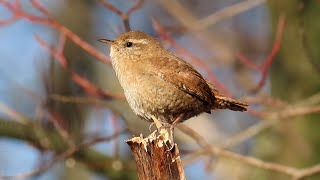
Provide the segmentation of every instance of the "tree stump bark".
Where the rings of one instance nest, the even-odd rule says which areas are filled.
[[[144,139],[141,134],[140,137],[135,137],[126,141],[126,142],[130,147],[136,163],[138,174],[139,180],[186,180],[177,144],[170,150],[171,145],[169,140],[165,134],[161,133],[157,136],[155,132]]]

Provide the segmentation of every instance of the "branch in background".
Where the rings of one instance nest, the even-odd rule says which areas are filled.
[[[21,124],[27,125],[28,124],[32,123],[32,121],[30,121],[30,119],[26,117],[22,114],[16,111],[4,104],[0,102],[0,112],[4,113],[13,120]]]
[[[69,65],[67,60],[62,53],[62,52],[61,48],[58,48],[58,50],[56,50],[52,47],[51,47],[46,43],[38,36],[36,35],[35,37],[42,47],[46,48],[58,61],[65,70],[69,71],[74,82],[78,84],[79,86],[83,88],[85,92],[92,96],[96,97],[100,97],[106,99],[124,99],[123,95],[115,95],[109,92],[107,92],[97,87],[93,84],[89,82],[89,81],[78,74],[69,69]],[[58,44],[62,44],[64,43],[60,43]]]
[[[237,15],[243,12],[245,12],[259,5],[263,4],[266,0],[246,0],[227,7],[215,12],[208,16],[199,20],[191,13],[189,9],[185,8],[182,3],[180,3],[177,1],[166,0],[162,0],[158,2],[163,6],[185,27],[186,27],[186,30],[197,31],[203,31],[216,24],[222,21]]]
[[[293,178],[294,179],[300,179],[314,175],[320,173],[320,164],[315,165],[308,168],[306,168],[300,169],[280,164],[276,163],[268,162],[255,158],[242,155],[226,150],[210,144],[206,143],[208,145],[204,148],[202,143],[202,148],[190,154],[192,156],[185,160],[186,161],[190,162],[190,159],[194,159],[199,156],[209,154],[220,157],[227,158],[234,160],[259,168],[276,172],[283,174],[285,174]],[[205,142],[204,138],[197,132],[190,128],[188,128],[186,132],[194,136],[198,139],[199,139],[200,137],[201,141]]]
[[[136,11],[141,8],[141,7],[144,3],[144,0],[140,0],[126,12],[123,12],[112,4],[105,0],[97,0],[104,8],[109,10],[113,12],[119,16],[120,17],[121,17],[123,24],[125,28],[125,31],[129,31],[131,30],[129,20],[130,16]]]
[[[134,165],[130,163],[122,163],[122,169],[113,169],[112,163],[117,160],[100,153],[89,147],[95,144],[103,142],[108,142],[114,139],[120,135],[127,132],[127,129],[120,131],[116,132],[112,135],[107,137],[101,137],[95,138],[91,140],[80,144],[73,148],[68,148],[68,145],[64,143],[64,142],[59,135],[59,133],[54,130],[48,130],[44,131],[44,137],[48,138],[50,142],[50,146],[48,147],[42,145],[41,141],[38,137],[36,132],[40,129],[33,129],[26,125],[21,124],[14,122],[2,119],[0,122],[0,136],[5,137],[13,138],[25,141],[30,143],[38,149],[45,151],[50,150],[54,152],[59,155],[50,160],[42,166],[29,173],[25,173],[14,176],[0,176],[0,179],[22,179],[40,174],[52,167],[55,163],[67,158],[71,157],[88,165],[88,167],[97,172],[103,173],[106,176],[112,179],[121,179],[129,177],[130,173],[131,177],[134,172]],[[124,171],[120,173],[114,173],[114,171]]]
[[[29,128],[33,129],[37,132],[41,132],[37,134],[40,140],[44,133],[42,132],[44,131],[42,127],[34,121],[20,113],[5,105],[0,102],[0,112],[2,112],[4,113],[13,120],[20,123],[24,125],[28,125],[30,127]],[[74,147],[74,143],[72,139],[69,135],[67,131],[63,128],[61,126],[59,122],[58,117],[60,117],[55,114],[51,116],[50,115],[49,119],[57,130],[57,131],[61,137],[62,137],[63,141],[67,143],[69,147]],[[46,146],[48,143],[46,138],[46,140]]]
[[[1,22],[0,25],[2,24],[7,25],[16,21],[20,19],[24,19],[29,21],[35,23],[46,25],[50,27],[63,34],[69,39],[84,50],[86,52],[95,57],[99,60],[104,63],[110,63],[110,62],[107,57],[85,41],[83,40],[66,27],[51,17],[43,17],[35,16],[31,14],[24,11],[21,7],[21,5],[18,0],[17,0],[13,3],[10,3],[6,1],[1,1],[0,4],[1,4],[7,8],[13,14],[12,18]],[[45,8],[37,1],[39,0],[31,0],[31,2],[35,8],[41,12],[45,15],[49,14]]]
[[[12,16],[11,18],[1,21],[0,22],[0,26],[6,26],[15,22],[20,19],[16,16]]]
[[[67,96],[56,94],[52,94],[47,98],[49,98],[56,101],[67,103],[85,104],[89,104],[105,106],[107,105],[106,101],[102,100],[101,98],[93,97],[87,96],[89,97],[72,96]]]
[[[282,107],[280,111],[276,112],[267,112],[263,113],[264,115],[260,118],[264,118],[266,120],[262,120],[258,123],[249,127],[238,134],[226,140],[221,146],[227,148],[233,147],[255,136],[260,133],[264,130],[282,121],[283,120],[293,118],[299,116],[301,116],[320,112],[320,105],[316,105],[320,103],[320,93],[316,93],[318,94],[313,95],[308,98],[290,105],[289,105]]]
[[[261,90],[264,85],[266,81],[267,75],[270,67],[280,49],[281,41],[285,24],[285,15],[281,15],[283,16],[280,16],[279,21],[277,26],[277,30],[275,39],[273,44],[272,49],[270,53],[264,61],[265,62],[261,65],[260,66],[253,63],[252,62],[252,61],[247,58],[242,54],[241,53],[237,55],[237,57],[242,63],[243,64],[249,68],[250,68],[259,72],[260,72],[261,76],[261,78],[256,87],[252,89],[252,93],[256,93]]]
[[[210,27],[228,18],[230,18],[243,12],[245,12],[255,7],[263,4],[267,0],[247,0],[243,1],[240,1],[240,2],[233,5],[229,6],[210,15],[198,21],[198,23],[194,25],[195,29],[198,30],[202,30]]]

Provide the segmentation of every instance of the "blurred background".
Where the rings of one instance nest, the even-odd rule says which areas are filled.
[[[251,157],[261,161],[262,165],[256,164],[230,156],[207,153],[196,153],[201,147],[195,139],[178,126],[175,138],[179,146],[187,179],[214,179],[218,180],[249,179],[287,179],[298,178],[291,171],[302,173],[298,169],[311,167],[306,179],[320,179],[320,169],[317,165],[320,161],[320,77],[320,0],[172,0],[55,0],[1,0],[0,6],[0,179],[35,179],[44,180],[67,179],[95,180],[106,179],[137,179],[135,164],[128,145],[123,141],[141,133],[145,136],[150,135],[149,124],[136,117],[123,98],[122,91],[108,58],[109,48],[99,43],[96,39],[105,38],[112,39],[129,28],[144,31],[160,39],[164,46],[192,64],[224,94],[238,98],[250,104],[250,110],[244,113],[225,111],[217,111],[211,114],[204,114],[182,123],[197,132],[206,142],[227,152],[232,152],[243,157]],[[272,162],[271,167],[264,166],[266,162]],[[67,66],[63,64],[64,60],[68,62]]]

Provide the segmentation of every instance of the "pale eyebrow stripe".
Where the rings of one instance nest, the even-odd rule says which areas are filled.
[[[148,44],[148,41],[145,39],[129,39],[127,40],[134,43],[147,44]]]

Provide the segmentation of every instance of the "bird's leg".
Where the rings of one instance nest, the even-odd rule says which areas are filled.
[[[159,131],[163,125],[162,124],[156,117],[152,115],[151,118],[153,121],[153,122],[156,126]],[[151,125],[152,125],[152,124],[151,123]]]
[[[175,144],[174,141],[174,129],[178,123],[182,121],[184,114],[182,113],[178,118],[174,120],[172,124],[166,124],[165,123],[164,128],[167,128],[167,133],[168,131],[170,142],[171,140],[171,147],[167,150],[170,151],[173,149],[173,148]]]
[[[168,150],[168,151],[172,150],[174,146],[173,135],[173,128],[171,128],[172,125],[168,123],[163,123],[158,120],[155,116],[151,116],[152,119],[154,124],[156,125],[158,133],[163,136],[165,140],[169,140],[169,141],[171,145],[171,146]]]
[[[180,123],[182,121],[184,114],[182,114],[184,113],[180,114],[178,118],[174,120],[170,127],[172,129],[174,129],[178,123]]]
[[[172,124],[167,123],[163,123],[158,120],[155,116],[151,116],[153,122],[149,127],[149,130],[153,123],[156,125],[156,126],[159,133],[165,137],[165,139],[168,139],[171,145],[168,151],[171,151],[175,145],[173,137],[174,131],[175,126],[183,119],[184,114],[182,114],[172,122]]]

